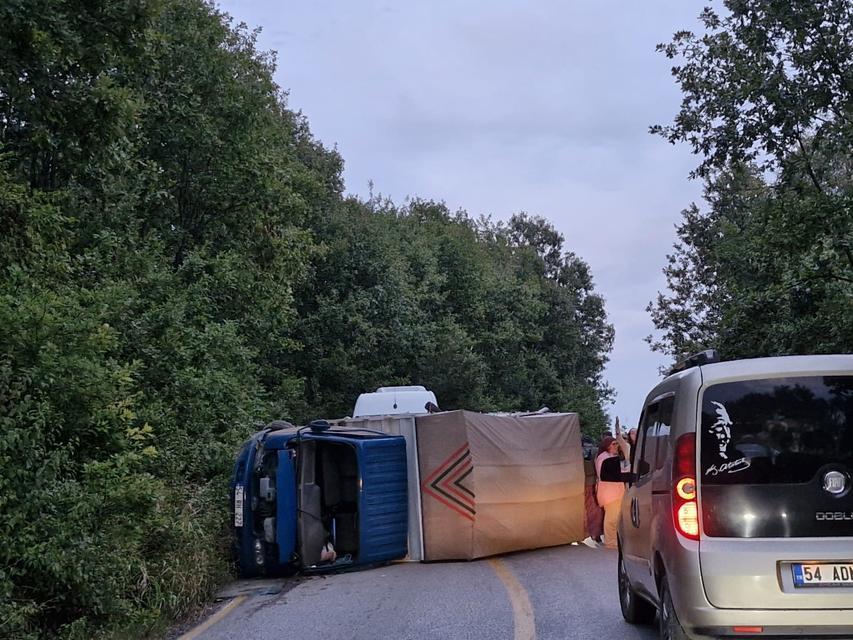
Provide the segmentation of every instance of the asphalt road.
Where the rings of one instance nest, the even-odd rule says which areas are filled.
[[[205,623],[186,633],[184,640],[279,640],[283,638],[338,640],[392,638],[396,639],[483,639],[544,640],[562,638],[600,640],[607,638],[634,640],[657,638],[655,628],[629,626],[621,617],[616,589],[615,552],[578,545],[532,551],[470,562],[436,563],[401,563],[364,571],[275,583],[262,583],[243,585],[244,593],[233,599]]]

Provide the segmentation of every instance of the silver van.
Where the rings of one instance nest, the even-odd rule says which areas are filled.
[[[715,352],[703,352],[687,361],[652,390],[644,404],[630,473],[621,476],[630,483],[623,500],[618,531],[618,587],[623,618],[632,623],[652,623],[657,616],[661,638],[679,640],[694,638],[853,638],[853,355],[794,356],[718,362]]]

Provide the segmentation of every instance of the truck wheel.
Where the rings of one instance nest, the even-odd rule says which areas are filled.
[[[660,587],[660,606],[658,618],[659,620],[659,636],[660,640],[690,640],[690,638],[684,630],[679,621],[674,609],[666,576],[664,575],[661,580]]]
[[[653,622],[656,610],[649,602],[637,596],[630,584],[629,579],[625,570],[624,562],[620,551],[618,559],[618,583],[620,606],[623,617],[628,623],[635,624],[649,624]]]

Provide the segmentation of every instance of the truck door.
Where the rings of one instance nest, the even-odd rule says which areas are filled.
[[[359,502],[359,563],[367,563],[386,561],[405,557],[407,553],[408,521],[408,484],[406,446],[405,439],[399,436],[370,438],[360,441],[358,446],[360,483]]]
[[[296,475],[294,466],[295,452],[291,449],[278,450],[278,460],[276,482],[276,512],[277,516],[276,535],[276,540],[278,547],[278,559],[280,564],[288,564],[292,561],[296,546],[297,509],[296,504],[297,497],[296,490]]]

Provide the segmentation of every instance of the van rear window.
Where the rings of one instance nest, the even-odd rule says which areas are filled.
[[[738,381],[713,385],[705,390],[702,398],[701,443],[701,473],[703,484],[784,484],[810,482],[824,465],[834,463],[853,468],[853,376],[812,376]]]

